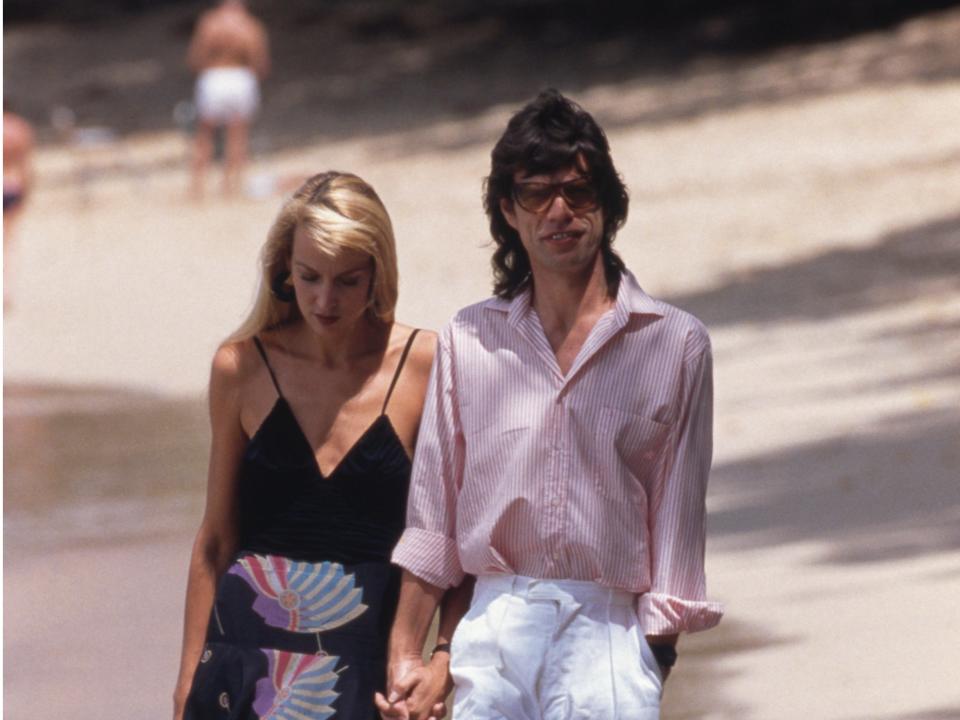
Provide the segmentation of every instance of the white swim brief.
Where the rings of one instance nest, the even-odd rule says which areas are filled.
[[[257,77],[251,69],[242,67],[217,67],[202,71],[198,76],[195,93],[195,102],[199,118],[207,123],[224,124],[236,120],[249,120],[259,107],[259,90]]]

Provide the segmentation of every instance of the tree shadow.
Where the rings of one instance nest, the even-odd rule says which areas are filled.
[[[960,541],[960,411],[943,410],[885,418],[865,418],[864,433],[829,439],[717,466],[712,473],[711,486],[723,509],[710,513],[710,533],[717,541],[731,548],[781,544],[817,538],[831,547],[820,559],[824,562],[841,563],[873,562],[955,550]]]
[[[956,720],[960,715],[960,705],[955,705],[957,706],[940,708],[935,710],[925,711],[903,715],[898,715],[896,720]],[[864,716],[860,720],[877,720],[875,716]]]
[[[960,542],[960,410],[928,410],[887,417],[866,411],[860,431],[715,466],[710,488],[722,508],[710,514],[711,535],[733,548],[806,541],[815,538],[830,545],[820,560],[835,563],[870,562],[953,550]],[[888,233],[868,247],[830,249],[812,257],[737,274],[718,287],[669,298],[671,302],[688,309],[714,329],[735,324],[774,325],[792,321],[826,320],[908,302],[935,293],[960,296],[960,214]],[[960,357],[921,368],[898,364],[880,374],[865,372],[853,383],[841,373],[834,381],[824,376],[802,388],[804,402],[829,404],[840,399],[902,392],[960,378]],[[920,347],[953,339],[960,323],[952,317],[908,324],[900,323],[862,339],[867,342],[903,341],[913,347],[918,359],[923,357]],[[853,343],[830,349],[829,363],[841,366],[862,363],[869,354]],[[934,389],[917,393],[918,407],[935,400]],[[786,404],[779,421],[788,427],[792,419]]]
[[[737,671],[731,669],[729,660],[736,655],[796,642],[794,638],[773,636],[767,631],[762,631],[755,626],[726,616],[721,624],[707,632],[684,635],[679,648],[682,659],[666,683],[662,707],[662,720],[692,720],[707,717],[723,720],[737,720],[748,714],[749,706],[736,701],[728,695],[728,688]]]
[[[719,286],[671,297],[669,301],[691,312],[710,326],[716,327],[736,323],[769,323],[787,320],[809,320],[822,319],[911,300],[934,288],[960,291],[960,213],[885,234],[870,246],[848,248],[834,247],[815,256],[799,259],[779,266],[755,268],[731,275]],[[948,330],[957,325],[949,323],[920,327],[909,332],[919,335]]]

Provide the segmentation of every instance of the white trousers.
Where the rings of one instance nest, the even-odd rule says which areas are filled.
[[[579,581],[544,580],[508,575],[478,576],[471,606],[453,634],[450,670],[455,684],[453,720],[658,720],[662,683],[659,669],[640,627],[636,612],[636,594]]]

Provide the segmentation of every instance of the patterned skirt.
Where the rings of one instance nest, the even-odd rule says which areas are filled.
[[[186,706],[185,720],[268,720],[372,720],[378,717],[373,704],[373,694],[385,687],[386,646],[399,592],[399,570],[387,563],[340,564],[333,562],[306,563],[275,555],[241,554],[219,583],[204,647]]]

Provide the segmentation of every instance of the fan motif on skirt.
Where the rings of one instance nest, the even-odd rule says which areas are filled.
[[[325,720],[335,714],[332,704],[338,696],[334,689],[338,677],[335,671],[335,666],[339,658],[331,655],[308,655],[275,650],[266,650],[269,666],[268,676],[258,681],[253,708],[261,720]]]
[[[362,588],[356,587],[354,575],[345,573],[342,564],[328,562],[314,563],[296,561],[273,555],[249,555],[237,561],[229,571],[243,578],[258,593],[253,608],[271,626],[297,632],[322,632],[345,625],[365,612],[368,608],[362,602]]]

